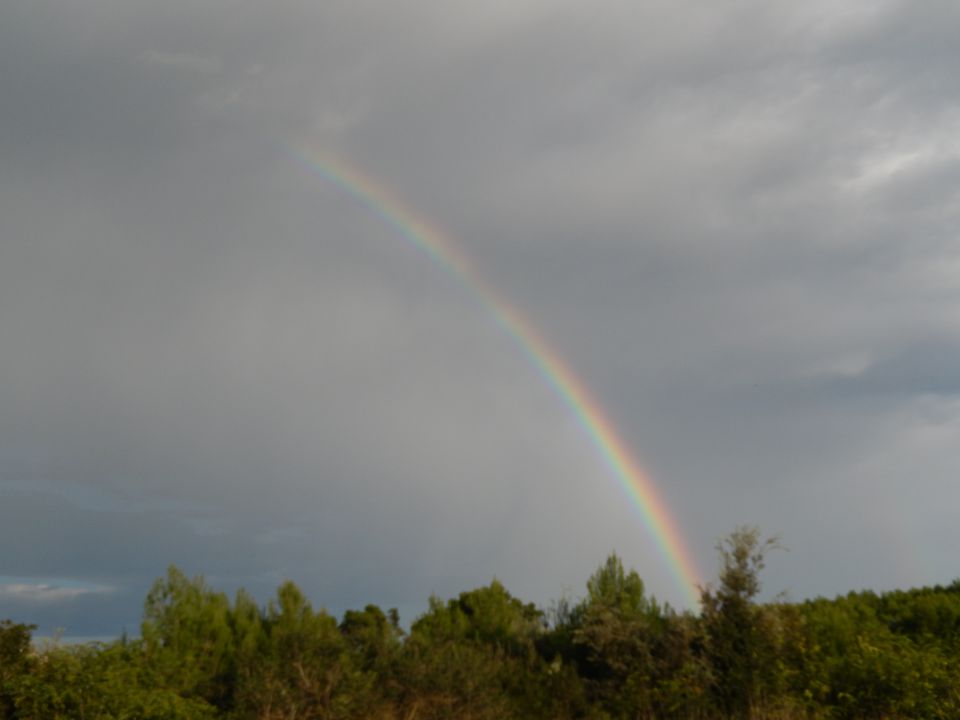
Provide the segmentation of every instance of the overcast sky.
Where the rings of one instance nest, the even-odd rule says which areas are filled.
[[[807,597],[953,581],[960,573],[960,333],[960,9],[955,2],[569,1],[408,2],[203,0],[5,0],[0,15],[0,615],[79,636],[136,632],[143,596],[171,562],[227,591],[244,585],[263,603],[286,577],[334,612],[370,603],[398,607],[408,623],[433,592],[446,598],[499,577],[516,596],[542,604],[582,592],[584,580],[612,549],[637,569],[656,597],[683,606],[683,596],[637,513],[566,408],[467,288],[368,209],[294,160],[304,147],[333,153],[380,182],[455,241],[491,287],[523,312],[584,381],[654,479],[704,577],[715,575],[715,542],[740,524],[758,525],[790,549],[769,558],[763,596]]]

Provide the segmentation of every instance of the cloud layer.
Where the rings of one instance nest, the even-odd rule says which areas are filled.
[[[244,584],[262,599],[286,576],[300,583],[317,603],[337,609],[374,602],[416,613],[431,591],[447,596],[499,576],[513,592],[540,603],[573,592],[612,547],[640,571],[652,593],[676,603],[682,598],[641,522],[563,406],[468,292],[360,204],[302,168],[290,155],[309,147],[331,150],[377,178],[459,242],[490,284],[523,309],[583,378],[655,479],[708,580],[715,541],[740,523],[757,523],[793,550],[770,561],[766,587],[795,597],[953,580],[960,376],[957,36],[960,14],[951,3],[759,3],[653,2],[445,4],[192,2],[139,3],[14,0],[0,8],[0,212],[0,542],[3,573],[17,580],[0,587],[0,614],[85,636],[134,627],[148,583],[173,562],[227,590]]]

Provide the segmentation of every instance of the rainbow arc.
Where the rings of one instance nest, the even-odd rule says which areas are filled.
[[[699,573],[674,520],[652,479],[632,454],[607,415],[565,361],[552,348],[531,323],[481,276],[453,240],[399,199],[395,192],[355,167],[312,150],[292,148],[293,156],[314,174],[337,186],[428,256],[442,269],[457,279],[461,285],[477,299],[524,354],[529,362],[575,418],[606,467],[630,500],[689,606],[694,607],[699,603],[697,588]]]

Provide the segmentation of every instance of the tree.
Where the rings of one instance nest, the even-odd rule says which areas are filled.
[[[350,649],[358,658],[364,670],[376,672],[380,675],[390,674],[400,646],[403,633],[399,626],[399,614],[392,607],[387,615],[376,605],[368,604],[363,611],[347,610],[340,625],[340,630],[347,642]]]
[[[763,611],[752,602],[761,589],[759,574],[765,566],[765,555],[771,549],[779,547],[777,537],[761,541],[759,529],[752,527],[739,527],[716,546],[721,559],[718,587],[706,586],[701,588],[702,617],[706,638],[706,652],[713,675],[712,692],[721,710],[731,716],[748,718],[758,698],[760,682],[772,658],[769,636],[765,633]]]
[[[12,687],[13,712],[9,717],[19,720],[72,720],[76,718],[136,718],[140,720],[213,720],[217,709],[199,698],[188,699],[159,681],[158,676],[145,668],[139,643],[118,642],[108,644],[62,645],[53,642],[32,653],[29,672],[20,676]]]
[[[159,674],[162,682],[188,698],[200,698],[220,708],[230,707],[234,663],[234,645],[230,619],[230,604],[226,595],[212,590],[201,576],[190,579],[176,567],[170,566],[166,577],[155,582],[146,599],[141,631],[146,658],[150,668]]]
[[[0,624],[0,718],[13,717],[13,690],[11,686],[15,678],[26,672],[32,631],[36,629],[35,625],[14,623],[10,620],[2,620]]]
[[[370,698],[374,675],[360,669],[334,619],[323,608],[315,611],[300,589],[289,580],[278,589],[276,599],[270,602],[263,616],[259,639],[249,646],[251,651],[242,655],[238,673],[240,684],[237,691],[241,717],[255,717],[263,720],[296,719],[335,719],[362,716]],[[251,628],[254,622],[250,618],[245,624]]]
[[[619,557],[613,552],[587,581],[588,596],[570,613],[574,654],[587,685],[590,699],[598,703],[613,717],[630,718],[664,715],[669,711],[660,700],[670,694],[669,705],[675,705],[677,677],[684,674],[682,685],[689,687],[690,678],[684,667],[688,659],[686,635],[680,621],[671,610],[658,604],[654,598],[646,596],[643,581],[633,569],[626,573]]]
[[[488,586],[463,593],[445,603],[436,597],[431,598],[429,610],[414,623],[404,648],[402,669],[405,687],[404,702],[410,714],[420,718],[465,718],[469,720],[483,720],[546,715],[536,708],[544,701],[540,685],[532,679],[542,668],[534,643],[543,630],[542,613],[531,604],[526,604],[511,596],[500,582],[495,580]]]

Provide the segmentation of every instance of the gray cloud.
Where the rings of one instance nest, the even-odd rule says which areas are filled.
[[[321,6],[209,1],[148,6],[102,0],[77,6],[51,1],[7,3],[0,12],[0,94],[7,109],[0,117],[0,507],[4,570],[24,592],[0,592],[0,613],[83,634],[115,632],[135,622],[148,583],[172,561],[229,589],[245,584],[263,599],[284,576],[298,580],[319,603],[338,609],[373,601],[415,612],[429,593],[451,594],[499,575],[515,593],[542,602],[574,590],[610,548],[618,548],[660,598],[682,600],[641,523],[567,411],[468,292],[357,202],[290,159],[299,147],[327,147],[377,178],[459,242],[488,282],[529,316],[587,383],[656,479],[706,575],[715,539],[745,521],[782,534],[791,551],[771,561],[767,589],[804,595],[952,579],[953,451],[957,437],[957,145],[953,30],[960,18],[950,4],[744,3],[735,8],[706,3],[491,3],[469,8],[424,1],[397,7],[334,2]],[[111,587],[112,593],[59,592],[77,587]]]

